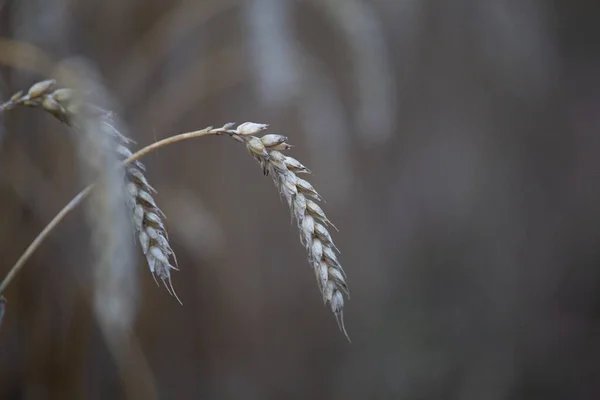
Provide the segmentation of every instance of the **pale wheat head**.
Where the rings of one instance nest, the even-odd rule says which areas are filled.
[[[173,287],[171,277],[171,270],[176,269],[176,257],[169,243],[167,231],[163,222],[164,215],[153,198],[155,191],[148,182],[144,173],[145,168],[141,162],[136,161],[125,166],[126,194],[126,200],[130,210],[133,223],[141,248],[153,277],[161,280],[169,292],[181,303]],[[123,135],[118,127],[114,113],[84,101],[74,90],[66,88],[57,89],[55,80],[46,80],[35,84],[25,93],[18,93],[11,98],[6,107],[11,108],[18,105],[40,107],[68,125],[72,126],[77,124],[77,119],[83,115],[92,116],[101,126],[102,131],[111,136],[115,146],[114,151],[118,161],[122,161],[133,155],[127,146],[131,143],[130,139]],[[173,258],[175,266],[170,262]]]
[[[266,134],[261,137],[255,136],[268,128],[268,125],[249,122],[240,125],[234,132],[233,137],[237,140],[243,142],[252,156],[256,159],[261,166],[265,175],[270,175],[289,207],[292,217],[296,220],[300,235],[300,240],[308,252],[308,260],[314,271],[324,302],[329,302],[331,309],[335,316],[339,326],[349,340],[344,323],[343,315],[344,299],[343,294],[349,297],[349,290],[346,281],[346,277],[336,254],[340,252],[335,245],[329,232],[328,225],[336,229],[316,201],[322,201],[321,197],[310,183],[298,175],[311,173],[308,169],[297,160],[282,153],[292,147],[287,142],[287,137],[279,134]]]

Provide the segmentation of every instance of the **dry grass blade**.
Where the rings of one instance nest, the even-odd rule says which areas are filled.
[[[127,206],[126,169],[114,167],[119,163],[119,153],[115,151],[122,136],[113,134],[114,124],[109,113],[101,112],[89,112],[83,107],[76,113],[60,113],[60,108],[54,113],[68,123],[78,155],[80,173],[86,182],[96,178],[97,184],[85,208],[91,240],[92,262],[91,268],[93,300],[92,305],[98,326],[102,332],[108,348],[125,379],[128,365],[143,363],[143,359],[133,360],[135,354],[131,352],[132,334],[138,308],[138,283],[133,244],[131,240],[133,229],[130,222],[130,211]],[[77,93],[90,93],[94,102],[111,103],[110,96],[100,82],[101,76],[93,70],[92,66],[82,60],[74,60],[69,65],[69,73],[66,77],[71,87],[77,88]],[[51,100],[61,100],[64,109],[70,98],[63,96],[54,96],[51,92],[41,102],[47,106]],[[131,380],[123,379],[127,391],[131,391]]]
[[[2,296],[0,296],[0,328],[1,328],[3,320],[5,314],[6,304],[6,299]]]

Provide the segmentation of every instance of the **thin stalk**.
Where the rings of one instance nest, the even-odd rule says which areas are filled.
[[[55,227],[90,194],[96,184],[91,184],[76,195],[46,226],[31,243],[10,270],[0,284],[0,294],[4,293],[7,287],[12,281],[35,251],[48,236]],[[169,137],[144,147],[122,162],[121,168],[161,148],[181,141],[211,135],[218,135],[230,133],[225,129],[220,128],[216,129],[206,129],[184,133]]]

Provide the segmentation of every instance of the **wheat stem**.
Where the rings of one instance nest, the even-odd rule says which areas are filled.
[[[46,226],[31,243],[10,270],[0,284],[0,294],[4,293],[7,287],[22,268],[26,262],[56,226],[90,194],[96,184],[91,184],[76,195]],[[169,145],[185,140],[211,135],[218,135],[231,133],[225,127],[214,129],[206,129],[184,133],[169,137],[149,145],[143,148],[129,157],[121,163],[121,168],[141,158],[152,152]]]
[[[0,327],[2,326],[2,322],[4,317],[6,306],[6,299],[3,297],[5,296],[0,296]]]

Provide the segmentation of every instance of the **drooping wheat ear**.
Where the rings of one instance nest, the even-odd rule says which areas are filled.
[[[255,136],[268,128],[268,125],[248,122],[238,126],[233,137],[237,140],[243,142],[252,156],[256,159],[261,166],[265,175],[271,175],[272,179],[289,206],[292,217],[296,220],[300,233],[300,240],[307,250],[309,262],[313,268],[324,302],[329,302],[340,328],[349,340],[344,323],[343,315],[344,299],[342,293],[349,297],[349,289],[346,282],[346,276],[336,255],[339,251],[335,245],[329,232],[328,225],[338,230],[329,220],[321,208],[315,201],[322,201],[321,197],[309,182],[299,177],[298,174],[310,174],[309,170],[297,160],[282,153],[292,147],[287,142],[287,137],[279,134],[267,134],[261,137]]]
[[[157,277],[161,280],[169,292],[181,303],[173,287],[171,277],[171,269],[178,269],[170,263],[171,256],[177,266],[176,258],[168,239],[168,235],[163,221],[164,215],[156,203],[152,195],[155,191],[148,182],[144,174],[145,169],[142,163],[137,160],[125,166],[125,175],[127,191],[126,199],[130,209],[134,226],[142,250],[155,281]],[[101,125],[102,131],[112,136],[116,145],[115,151],[118,161],[122,161],[133,155],[127,146],[131,141],[121,133],[117,126],[113,113],[91,104],[87,103],[71,89],[61,88],[56,90],[56,83],[53,79],[35,83],[26,93],[20,92],[12,96],[10,100],[0,107],[5,110],[21,105],[42,108],[69,126],[77,125],[77,117],[84,115],[92,115]]]

